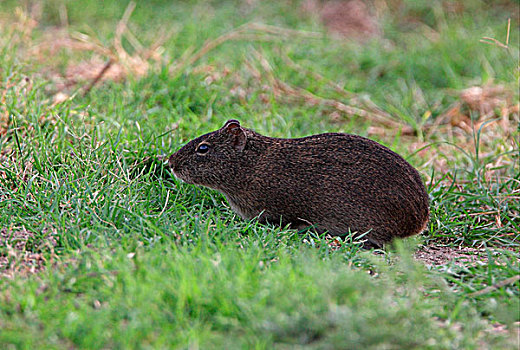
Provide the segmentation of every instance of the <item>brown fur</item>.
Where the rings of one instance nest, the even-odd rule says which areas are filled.
[[[176,176],[186,182],[216,189],[225,195],[234,211],[247,221],[256,217],[262,222],[289,224],[297,228],[313,225],[318,232],[328,231],[332,235],[345,236],[349,231],[361,234],[369,231],[365,237],[371,245],[379,246],[397,237],[406,237],[420,233],[427,223],[429,215],[428,195],[417,171],[399,155],[374,141],[359,136],[337,133],[329,133],[294,139],[283,139],[267,137],[240,126],[237,120],[229,120],[221,129],[201,136],[191,141],[170,157],[169,162]],[[204,149],[197,151],[200,144],[207,144],[207,151],[203,154]]]

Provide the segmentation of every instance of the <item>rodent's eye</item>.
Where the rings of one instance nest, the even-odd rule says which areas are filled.
[[[204,143],[202,144],[201,144],[197,147],[196,152],[200,154],[204,154],[208,152],[210,147],[209,146],[209,145]]]

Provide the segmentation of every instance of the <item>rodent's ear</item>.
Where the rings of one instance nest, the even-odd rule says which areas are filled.
[[[242,151],[245,146],[247,141],[247,137],[244,131],[237,120],[228,120],[222,129],[222,131],[232,136],[233,145],[238,151]]]
[[[224,124],[223,129],[227,127],[228,125],[233,124],[238,124],[236,125],[240,127],[240,123],[239,121],[234,119],[231,119],[229,120]]]

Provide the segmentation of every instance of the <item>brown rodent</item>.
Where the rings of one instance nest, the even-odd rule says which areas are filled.
[[[300,228],[312,226],[319,232],[328,231],[331,235],[344,236],[350,232],[367,233],[364,237],[369,246],[380,246],[396,237],[405,237],[420,233],[427,224],[429,216],[428,196],[419,174],[412,166],[396,153],[376,142],[360,136],[338,133],[328,133],[293,139],[270,138],[242,127],[237,120],[228,120],[222,128],[192,140],[169,158],[169,163],[175,175],[185,182],[213,188],[224,194],[233,210],[246,220],[257,217],[260,221]]]

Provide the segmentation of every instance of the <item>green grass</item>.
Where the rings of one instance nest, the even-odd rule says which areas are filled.
[[[323,261],[309,248],[290,253],[277,251],[277,262],[271,262],[261,247],[226,249],[222,246],[202,243],[194,247],[180,247],[174,244],[165,244],[146,249],[139,249],[130,255],[125,249],[117,248],[112,251],[83,251],[75,255],[71,264],[42,274],[41,279],[12,282],[8,294],[4,295],[2,313],[9,321],[3,328],[2,341],[25,347],[37,346],[45,347],[73,345],[82,348],[184,347],[189,346],[228,348],[245,347],[270,348],[275,344],[287,347],[298,344],[312,348],[342,348],[346,343],[355,348],[395,347],[400,348],[427,348],[476,347],[480,337],[481,323],[468,305],[457,304],[458,313],[469,319],[461,335],[449,326],[431,333],[440,324],[432,316],[451,312],[446,308],[456,301],[447,296],[427,297],[420,290],[427,279],[420,268],[405,264],[374,278],[363,272],[344,268],[346,263],[338,256]],[[441,283],[426,282],[437,288],[444,288]]]
[[[0,250],[0,258],[10,259],[0,280],[0,348],[296,348],[439,349],[516,348],[515,323],[520,321],[519,280],[501,286],[501,282],[519,276],[520,216],[520,181],[518,112],[509,114],[510,131],[479,123],[485,118],[472,110],[469,132],[448,123],[435,126],[457,102],[460,90],[476,85],[501,84],[518,101],[518,31],[512,29],[509,50],[478,42],[484,35],[505,41],[507,18],[519,5],[503,1],[496,7],[479,1],[464,1],[464,12],[450,11],[443,2],[385,1],[390,10],[400,9],[402,17],[383,11],[380,20],[383,36],[363,43],[294,34],[272,40],[240,40],[225,42],[176,75],[169,73],[168,63],[237,26],[253,21],[304,31],[325,32],[319,21],[299,11],[299,2],[285,1],[247,5],[243,1],[138,2],[128,25],[145,46],[152,44],[160,31],[171,28],[174,34],[163,44],[165,61],[145,76],[98,84],[84,96],[81,83],[67,91],[74,98],[53,105],[56,87],[49,78],[51,68],[63,71],[67,65],[89,58],[93,54],[66,49],[38,60],[29,52],[53,26],[61,25],[59,10],[65,2],[71,31],[83,31],[109,47],[127,3],[115,1],[43,1],[36,28],[25,37],[12,25],[17,1],[0,2],[0,234],[14,236]],[[229,118],[239,119],[246,126],[272,136],[295,137],[328,131],[348,132],[368,136],[403,154],[423,174],[431,200],[431,220],[426,233],[378,253],[360,250],[360,245],[348,238],[337,248],[324,237],[238,219],[219,193],[178,182],[163,165],[160,156],[169,155],[191,138],[220,127]],[[278,95],[269,81],[274,78],[323,98],[354,105],[367,98],[400,126],[393,129],[361,116],[341,114],[324,104],[309,104],[300,96]],[[420,244],[436,247],[470,247],[484,249],[477,264],[451,262],[426,268],[411,258],[410,252]],[[36,264],[29,256],[45,258],[41,272],[27,273]],[[23,250],[13,248],[21,239],[20,232],[29,234]],[[268,61],[272,71],[263,71],[258,55]],[[498,322],[509,330],[503,334],[491,330]],[[412,136],[401,133],[408,126],[416,133]],[[133,52],[132,44],[123,40],[124,49]],[[381,127],[385,132],[374,132],[370,127]],[[487,285],[496,287],[479,294]],[[341,85],[343,93],[331,85]]]

